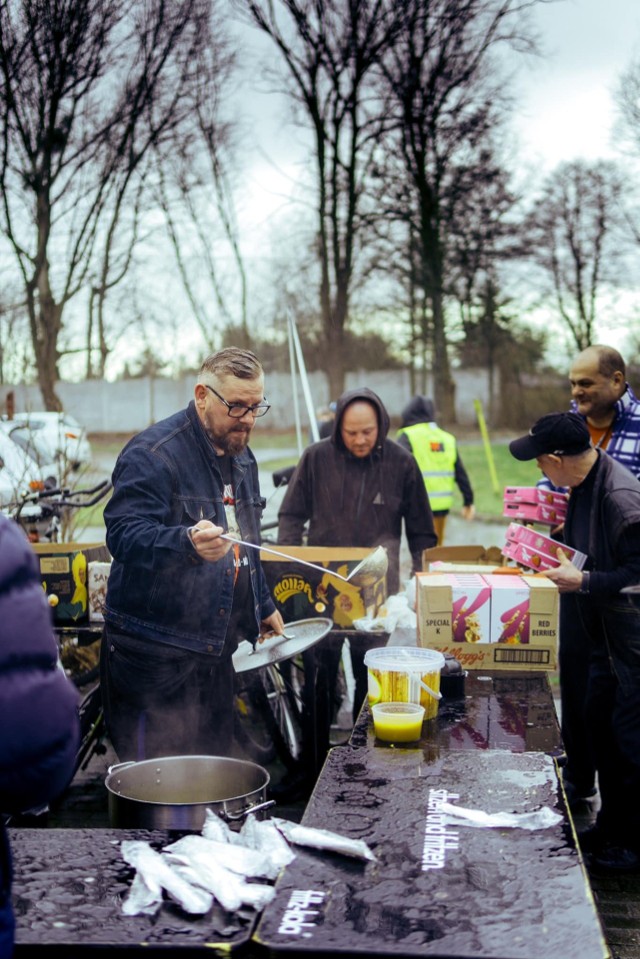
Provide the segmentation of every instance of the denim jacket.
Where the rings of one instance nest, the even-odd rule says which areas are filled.
[[[215,563],[201,561],[188,536],[188,528],[204,518],[227,530],[223,498],[223,483],[214,449],[201,424],[193,400],[186,409],[144,430],[126,445],[117,460],[113,475],[114,492],[105,510],[106,541],[113,558],[105,608],[105,622],[127,633],[216,657],[222,653],[232,608],[234,572],[232,551]],[[233,458],[236,513],[242,539],[259,544],[259,524],[264,503],[259,492],[257,464],[249,448]],[[247,639],[256,640],[261,620],[275,612],[256,549],[247,549],[256,633]]]

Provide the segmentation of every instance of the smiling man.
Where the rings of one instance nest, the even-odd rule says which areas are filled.
[[[241,547],[221,538],[223,531],[258,545],[262,508],[256,460],[247,445],[256,420],[268,412],[261,364],[251,352],[229,347],[206,358],[199,372],[190,406],[141,432],[126,445],[118,458],[113,475],[113,496],[105,509],[106,537],[113,562],[108,584],[101,663],[103,700],[109,736],[120,760],[137,760],[177,754],[228,755],[232,748],[234,677],[232,655],[241,639],[255,642],[263,632],[283,632],[283,621],[270,596],[256,550]]]
[[[594,829],[579,839],[594,866],[620,872],[640,870],[640,609],[619,592],[626,587],[640,583],[640,482],[624,467],[592,445],[589,429],[582,418],[574,413],[551,413],[536,421],[527,435],[509,443],[512,456],[523,461],[534,459],[554,484],[572,489],[564,527],[564,543],[588,555],[584,570],[579,569],[562,553],[560,567],[544,574],[557,584],[563,600],[569,595],[575,597],[574,613],[582,632],[587,674],[583,690],[582,711],[586,720],[583,733],[592,749],[599,781],[601,804]],[[571,673],[572,663],[565,661],[566,672],[561,665],[561,688]]]
[[[604,345],[593,345],[582,351],[572,365],[569,376],[574,411],[584,418],[589,430],[593,446],[604,450],[632,471],[636,476],[640,476],[640,403],[626,380],[626,368],[624,360],[617,350]]]
[[[604,451],[632,472],[636,477],[640,477],[640,403],[627,382],[625,362],[618,351],[606,345],[593,345],[582,351],[573,362],[569,375],[573,410],[585,422],[594,448]],[[578,611],[576,597],[569,592],[561,599],[559,660],[561,677],[562,732],[567,760],[563,771],[568,800],[572,808],[577,809],[596,798],[595,766],[585,725],[584,714],[588,676],[588,638]],[[545,471],[546,478],[538,485],[547,486],[552,483],[556,488],[564,485],[552,471]]]

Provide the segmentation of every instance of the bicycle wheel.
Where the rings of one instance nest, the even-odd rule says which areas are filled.
[[[80,727],[80,743],[76,756],[74,774],[80,770],[84,770],[94,754],[102,754],[107,751],[103,742],[106,732],[100,687],[98,682],[83,699],[79,707],[78,712]]]
[[[234,736],[237,742],[249,758],[260,764],[266,764],[274,761],[276,757],[276,748],[270,731],[264,721],[262,709],[257,707],[256,698],[249,687],[237,690],[234,702]]]
[[[289,769],[296,766],[301,753],[300,701],[298,697],[296,672],[299,667],[291,666],[286,679],[281,670],[288,663],[266,667],[243,674],[243,686],[239,688],[236,698],[235,723],[234,730],[237,741],[255,761],[267,763],[279,758]]]
[[[291,668],[287,681],[282,669],[275,665],[270,666],[261,672],[261,678],[276,731],[275,741],[277,750],[281,759],[296,762],[300,759],[302,748],[302,741],[300,720],[301,706],[293,681],[298,667],[292,663],[288,663]]]

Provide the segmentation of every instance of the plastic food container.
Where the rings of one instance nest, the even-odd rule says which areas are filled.
[[[425,708],[419,704],[399,702],[376,703],[372,707],[372,711],[375,734],[378,739],[388,742],[402,743],[415,741],[420,738],[425,712]]]
[[[380,702],[413,703],[424,706],[426,719],[431,719],[437,715],[440,686],[440,673],[445,663],[444,656],[439,651],[420,647],[383,647],[367,650],[364,660],[368,673],[368,700],[371,707]],[[428,686],[436,695],[432,695],[424,686]]]

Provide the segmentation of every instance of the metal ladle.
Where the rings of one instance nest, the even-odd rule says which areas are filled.
[[[360,586],[372,585],[386,573],[388,566],[388,560],[386,551],[383,546],[378,546],[373,552],[366,557],[346,576],[324,567],[269,547],[259,545],[233,537],[228,534],[220,534],[220,538],[241,545],[278,556],[291,562],[296,563],[312,568],[325,574],[329,574],[345,582],[350,582]]]

